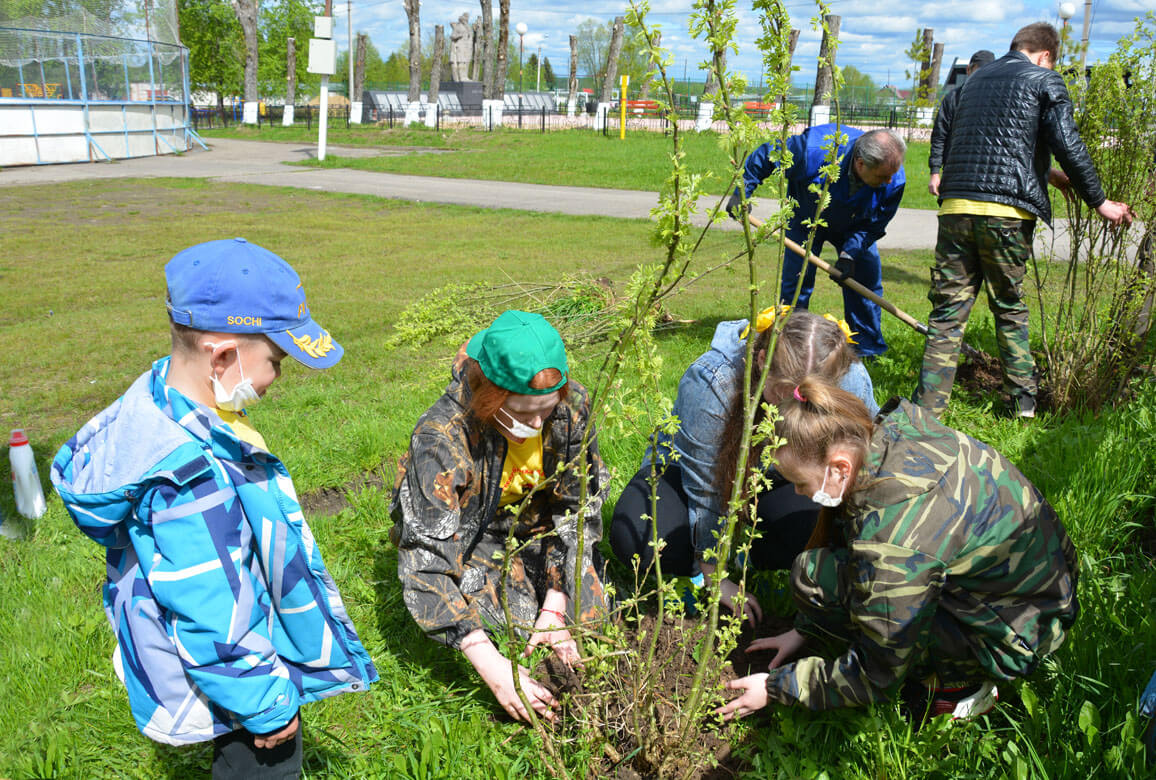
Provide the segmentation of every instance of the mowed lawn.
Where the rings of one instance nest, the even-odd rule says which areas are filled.
[[[403,309],[446,283],[546,283],[572,277],[604,277],[620,292],[637,265],[658,260],[647,221],[562,216],[396,202],[369,198],[203,181],[112,181],[1,189],[0,334],[10,353],[0,364],[0,426],[27,428],[46,487],[50,461],[62,443],[168,349],[163,264],[178,250],[201,241],[240,235],[280,253],[300,272],[313,314],[347,349],[338,367],[317,373],[287,361],[284,375],[253,413],[257,426],[294,475],[299,493],[369,482],[346,493],[347,507],[310,515],[312,529],[383,680],[367,694],[347,694],[305,708],[305,773],[310,777],[516,778],[545,776],[541,749],[531,731],[506,720],[466,661],[421,636],[402,604],[386,508],[395,465],[417,418],[445,386],[454,343],[391,345],[388,341]],[[824,714],[785,711],[744,725],[735,746],[752,776],[909,777],[1129,777],[1142,770],[1134,703],[1156,659],[1156,635],[1150,619],[1156,576],[1142,545],[1151,537],[1150,485],[1156,470],[1150,443],[1156,432],[1156,400],[1150,392],[1122,412],[1042,418],[1030,425],[994,418],[995,395],[962,392],[954,398],[946,420],[1009,454],[1056,505],[1083,554],[1082,617],[1063,649],[1023,686],[1000,687],[1005,704],[983,723],[910,732],[894,706]],[[0,540],[0,723],[0,777],[187,778],[206,773],[211,750],[204,745],[178,749],[153,744],[137,733],[109,659],[115,644],[100,608],[103,552],[75,529],[57,497],[49,495],[49,512],[20,541]],[[716,322],[746,315],[746,268],[710,273],[665,303],[666,312],[685,323],[659,335],[664,392],[672,395],[683,369],[707,347]],[[923,339],[891,317],[884,324],[893,351],[870,367],[879,401],[914,388]],[[888,296],[921,320],[927,313],[928,252],[888,254],[883,275]],[[616,473],[608,509],[639,461],[642,434],[604,430],[602,452]],[[709,235],[694,268],[704,269],[739,251],[737,233]],[[972,317],[969,339],[994,354],[991,320],[982,302]],[[572,372],[579,381],[599,364],[604,344],[573,353]],[[820,278],[812,310],[841,311],[839,288]],[[3,492],[0,513],[13,517],[13,498]],[[776,257],[764,251],[766,274],[773,275]]]
[[[634,190],[659,191],[669,175],[671,139],[661,133],[631,130],[625,139],[584,129],[539,132],[508,127],[490,133],[475,128],[449,128],[442,130],[415,127],[390,129],[378,126],[345,128],[340,124],[329,133],[329,144],[390,147],[390,154],[376,157],[343,157],[338,149],[332,150],[323,162],[311,161],[302,165],[377,171],[402,174]],[[707,177],[703,185],[707,193],[718,194],[727,190],[731,177],[724,137],[712,131],[681,133],[689,172]],[[915,139],[909,143],[904,167],[907,183],[902,208],[936,209],[936,199],[927,192],[929,143]],[[317,130],[299,126],[288,128],[266,125],[259,128],[238,126],[204,132],[206,136],[302,143],[317,143]]]

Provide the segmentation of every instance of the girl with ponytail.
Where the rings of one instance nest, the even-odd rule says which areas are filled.
[[[1076,616],[1077,553],[1061,521],[1042,495],[1013,464],[985,443],[941,425],[934,416],[905,400],[892,399],[874,420],[860,400],[817,375],[800,381],[781,405],[777,433],[787,441],[776,453],[779,471],[796,489],[826,507],[808,549],[794,560],[790,585],[798,610],[793,631],[751,643],[749,650],[776,650],[768,672],[735,680],[728,686],[743,693],[718,711],[726,718],[746,715],[773,701],[816,709],[864,705],[886,699],[900,687],[912,715],[971,717],[990,709],[997,697],[996,682],[1029,675],[1046,655],[1058,649]],[[808,637],[834,639],[843,650],[833,658],[803,653]]]

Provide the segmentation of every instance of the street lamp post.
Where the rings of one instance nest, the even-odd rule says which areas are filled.
[[[541,41],[538,46],[537,55],[537,62],[536,89],[537,93],[541,91],[541,77],[542,57],[541,53],[542,47]],[[549,38],[548,34],[543,34],[543,40]]]
[[[1057,60],[1061,59],[1062,55],[1062,48],[1069,36],[1068,27],[1069,21],[1073,16],[1075,12],[1075,7],[1074,3],[1065,1],[1060,3],[1058,9],[1058,14],[1062,21],[1061,44],[1061,52],[1057,52]],[[1058,67],[1059,62],[1055,63]]]
[[[519,22],[516,26],[515,29],[519,36],[519,71],[520,79],[519,92],[520,94],[524,92],[523,50],[524,36],[528,29],[527,24]]]

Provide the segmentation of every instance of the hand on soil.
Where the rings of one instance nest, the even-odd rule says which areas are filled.
[[[546,612],[538,617],[535,629],[524,652],[525,657],[532,653],[534,647],[544,644],[552,648],[555,653],[568,667],[581,666],[580,659],[576,643],[567,629],[559,626],[556,620]]]
[[[513,680],[510,662],[503,657],[499,656],[501,660],[490,669],[482,671],[482,676],[491,689],[500,705],[516,720],[529,721],[529,715],[518,695]],[[550,691],[532,678],[527,670],[519,665],[519,671],[521,688],[530,704],[539,715],[552,723],[555,716],[552,709],[558,703]]]
[[[762,611],[758,600],[751,594],[747,592],[742,610],[742,618],[749,621],[753,629],[762,619]],[[738,615],[735,600],[739,589],[737,584],[728,579],[723,579],[720,584],[721,597],[720,601]]]
[[[806,641],[805,637],[794,628],[784,633],[752,641],[747,649],[747,653],[765,650],[775,650],[776,654],[770,663],[768,668],[773,669],[787,661],[798,652]]]
[[[716,714],[722,716],[724,720],[730,720],[736,717],[744,717],[766,706],[768,699],[766,687],[767,673],[760,673],[733,680],[727,684],[727,688],[733,690],[742,690],[743,694],[716,710]]]

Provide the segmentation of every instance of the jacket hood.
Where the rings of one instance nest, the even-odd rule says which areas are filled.
[[[204,445],[195,441],[187,430],[164,414],[153,394],[157,385],[163,387],[169,361],[165,357],[139,377],[120,399],[90,420],[57,454],[51,469],[51,480],[78,527],[97,542],[111,548],[125,548],[130,542],[123,522],[132,516],[134,503],[149,481],[161,479],[183,484],[211,467],[203,454]]]
[[[869,451],[863,467],[867,484],[862,500],[869,510],[902,503],[933,490],[942,482],[948,464],[935,457],[931,453],[959,452],[958,434],[940,423],[930,414],[905,399],[893,398],[881,409],[876,420]],[[928,443],[937,443],[929,448]]]

